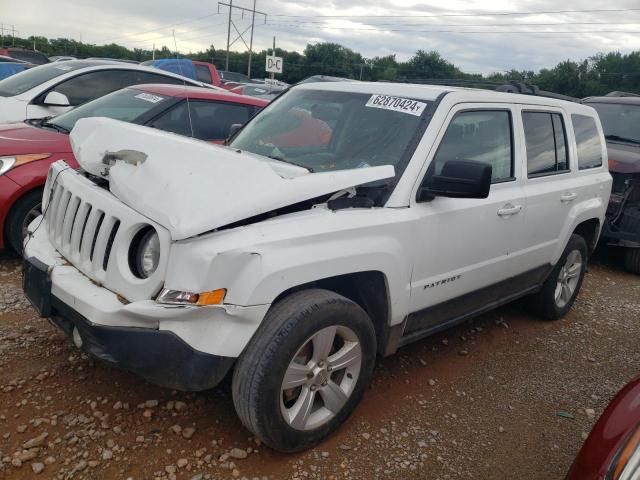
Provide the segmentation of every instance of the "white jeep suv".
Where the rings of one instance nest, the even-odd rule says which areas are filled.
[[[50,170],[43,201],[44,215],[31,223],[25,245],[25,293],[34,305],[72,338],[76,345],[98,358],[138,374],[156,384],[183,390],[208,390],[233,370],[233,400],[243,424],[268,445],[282,451],[297,451],[313,445],[335,430],[356,407],[371,379],[376,355],[392,355],[399,347],[515,299],[528,295],[532,308],[545,319],[559,319],[570,309],[580,288],[588,258],[599,237],[611,187],[601,125],[592,107],[543,97],[469,89],[384,83],[304,84],[291,89],[257,115],[224,148],[143,127],[100,118],[80,120],[71,135],[73,148],[82,169],[76,172],[60,160]]]

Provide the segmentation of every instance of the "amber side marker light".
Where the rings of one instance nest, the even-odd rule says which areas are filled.
[[[220,289],[198,293],[189,292],[167,289],[163,289],[157,297],[156,302],[159,303],[175,305],[194,305],[199,306],[218,305],[222,303],[226,294],[226,289]]]

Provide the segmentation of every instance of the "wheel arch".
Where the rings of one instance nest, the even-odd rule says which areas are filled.
[[[601,229],[601,221],[597,218],[590,218],[579,223],[574,229],[572,233],[581,236],[585,241],[587,243],[589,254],[593,253],[594,250],[598,241]]]
[[[10,234],[9,229],[14,216],[16,207],[26,196],[39,191],[41,196],[44,190],[44,183],[40,184],[36,184],[27,189],[21,189],[16,191],[15,195],[11,197],[9,202],[5,207],[5,216],[1,219],[0,226],[1,230],[0,231],[2,239],[0,246],[6,248],[11,246],[9,239]]]
[[[383,272],[371,270],[345,274],[319,279],[291,287],[279,294],[272,303],[272,307],[293,293],[304,290],[315,288],[325,289],[339,294],[358,304],[371,318],[375,330],[377,350],[379,354],[384,355],[390,338],[391,328],[389,324],[391,316],[390,298],[387,278]]]

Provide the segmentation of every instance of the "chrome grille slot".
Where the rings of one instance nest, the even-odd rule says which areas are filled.
[[[102,265],[103,270],[107,270],[112,247],[117,233],[120,225],[120,220],[115,220],[110,234],[106,245],[104,257]]]
[[[89,214],[82,236],[80,248],[80,261],[84,264],[86,268],[90,267],[90,254],[99,221],[101,221],[104,212],[94,208]]]
[[[64,223],[68,208],[71,197],[71,193],[67,190],[63,190],[59,204],[59,208],[57,209],[55,223],[55,235],[57,243],[61,243],[62,238],[62,234]]]

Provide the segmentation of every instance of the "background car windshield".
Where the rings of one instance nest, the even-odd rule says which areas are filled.
[[[69,72],[87,66],[82,64],[71,64],[66,61],[61,63],[53,63],[32,68],[1,81],[0,84],[0,96],[8,97],[18,95],[52,79],[65,74]]]
[[[640,109],[640,105],[597,103],[588,103],[598,112],[604,132],[605,136],[615,136],[640,142]]]
[[[67,130],[71,131],[78,120],[82,118],[93,117],[105,117],[129,122],[133,122],[138,118],[149,111],[158,107],[169,99],[174,98],[163,95],[153,94],[134,89],[123,89],[94,100],[56,117],[49,122],[62,127]]]
[[[401,161],[420,125],[421,117],[403,112],[366,106],[372,95],[330,91],[292,90],[266,108],[237,135],[231,143],[232,147],[265,156],[284,160],[312,168],[316,171],[336,170],[384,165],[397,165]]]

